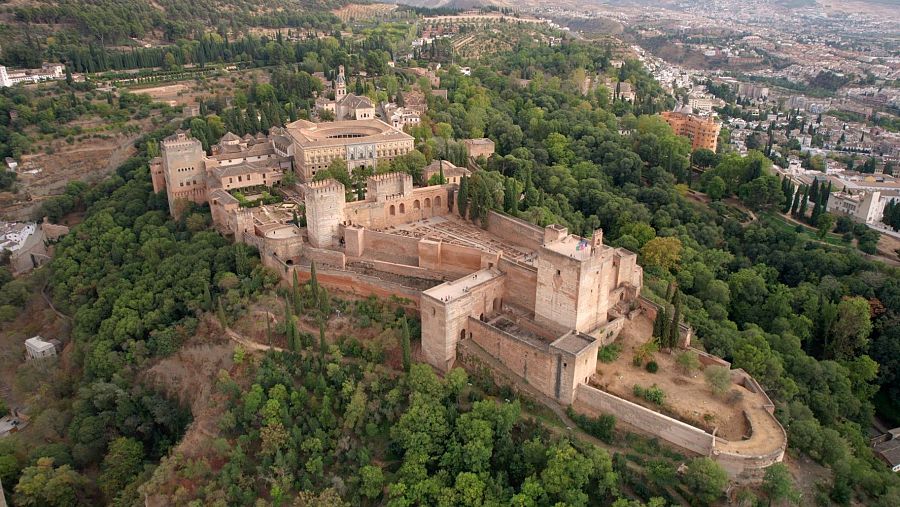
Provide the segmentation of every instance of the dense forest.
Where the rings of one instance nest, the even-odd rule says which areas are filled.
[[[152,61],[147,55],[159,52],[139,49],[142,44],[134,44],[135,39],[145,39],[166,44],[200,39],[211,29],[225,38],[230,34],[247,34],[250,27],[275,28],[300,31],[313,30],[331,31],[340,26],[340,21],[329,12],[344,2],[324,0],[283,0],[264,2],[253,0],[207,0],[203,1],[161,0],[153,2],[141,0],[39,0],[10,8],[14,23],[3,35],[3,64],[20,67],[37,67],[44,61],[67,61],[87,50],[98,59],[110,59],[109,67],[101,66],[97,70],[123,68],[119,62],[135,51],[144,53],[143,62]],[[132,46],[132,53],[107,49],[114,46]]]
[[[803,453],[830,469],[833,478],[820,484],[816,503],[900,505],[900,479],[874,458],[865,435],[877,406],[883,418],[900,424],[900,272],[805,235],[775,219],[788,207],[786,186],[770,173],[771,161],[760,151],[748,155],[696,153],[655,114],[675,104],[636,61],[612,71],[605,49],[575,42],[558,47],[522,47],[464,75],[452,67],[441,76],[450,100],[429,96],[428,128],[413,129],[419,154],[403,162],[412,173],[438,154],[436,139],[491,137],[498,151],[460,187],[459,208],[478,224],[494,208],[540,224],[559,223],[584,236],[601,227],[607,242],[638,252],[645,271],[645,294],[660,303],[672,286],[702,346],[750,372],[770,392],[788,434],[791,453]],[[402,369],[388,367],[382,356],[351,340],[301,335],[289,324],[300,318],[325,319],[337,309],[361,322],[394,330],[407,350],[417,327],[398,310],[329,300],[314,282],[301,286],[277,291],[289,302],[279,333],[291,337],[289,352],[266,354],[251,371],[252,381],[245,385],[223,374],[216,381],[225,403],[213,464],[186,464],[178,472],[203,484],[190,492],[171,491],[182,503],[279,505],[293,499],[301,504],[408,505],[626,505],[675,503],[674,490],[697,504],[715,503],[724,492],[724,472],[710,459],[684,460],[650,444],[614,437],[624,447],[652,446],[654,480],[634,476],[634,463],[647,459],[618,454],[562,437],[527,416],[526,402],[511,400],[488,383],[455,370],[440,380],[429,368],[406,361]],[[141,154],[100,185],[72,188],[72,206],[87,211],[86,219],[63,240],[51,265],[50,290],[55,301],[74,318],[77,377],[47,379],[55,402],[46,408],[46,446],[28,450],[19,438],[0,441],[0,478],[16,505],[134,504],[145,481],[152,487],[170,484],[152,468],[180,437],[189,419],[185,409],[141,384],[137,373],[156,359],[173,354],[211,313],[223,324],[238,318],[255,297],[274,292],[277,277],[260,265],[257,253],[210,230],[208,209],[193,209],[177,222],[167,217],[165,196],[152,194],[146,163],[148,154],[169,130],[157,131],[139,144]],[[304,65],[312,56],[295,45],[279,63],[297,64],[275,70],[271,84],[255,87],[238,106],[187,124],[211,145],[226,127],[251,132],[287,122],[318,88]],[[585,74],[605,72],[632,83],[637,96],[634,105],[615,100],[603,86],[584,95],[579,90]],[[794,498],[781,466],[770,468],[763,491],[770,503]],[[348,56],[337,46],[329,55],[316,51],[316,68],[329,70]],[[290,44],[271,41],[263,51],[271,56]],[[692,190],[706,194],[708,205],[686,197]],[[677,475],[673,463],[689,462],[685,475]],[[266,122],[246,110],[265,107]],[[691,164],[706,168],[702,178],[692,176]],[[597,421],[582,421],[587,429],[603,426]]]

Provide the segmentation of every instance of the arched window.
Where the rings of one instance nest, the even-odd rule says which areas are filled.
[[[466,338],[466,330],[464,329],[463,328],[460,332],[459,340],[465,340]]]
[[[431,206],[431,200],[430,198],[426,198],[424,201],[424,204],[425,208],[430,208]]]
[[[434,200],[434,203],[435,207],[440,207],[441,205],[441,198],[440,196],[436,196]]]
[[[406,213],[405,212],[405,207],[404,203],[400,203],[399,206],[399,212],[402,214]]]
[[[501,303],[499,298],[494,298],[492,306],[493,306],[493,310],[494,312],[498,312],[500,309]]]
[[[395,207],[394,205],[390,205],[389,209],[389,213],[392,217],[393,216],[396,214]]]
[[[417,210],[420,209],[420,202],[418,199],[413,201],[413,209]]]

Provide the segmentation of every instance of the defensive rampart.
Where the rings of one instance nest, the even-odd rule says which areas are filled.
[[[578,411],[594,417],[604,414],[612,414],[618,419],[642,431],[655,435],[664,440],[701,455],[710,455],[714,444],[714,436],[700,429],[590,386],[582,384],[577,387],[575,402],[572,407]]]

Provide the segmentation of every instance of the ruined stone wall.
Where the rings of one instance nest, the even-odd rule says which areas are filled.
[[[488,353],[500,361],[514,373],[529,384],[535,387],[544,394],[552,398],[556,397],[555,389],[557,366],[557,358],[547,350],[539,348],[515,336],[480,321],[476,318],[470,318],[468,324],[472,336],[472,340]]]
[[[710,455],[713,445],[713,436],[700,429],[587,385],[582,384],[577,387],[575,401],[573,405],[574,409],[587,415],[594,417],[604,414],[612,414],[618,419],[639,429],[681,447],[704,456]]]

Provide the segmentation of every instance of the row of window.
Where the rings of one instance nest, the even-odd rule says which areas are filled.
[[[398,207],[392,204],[389,207],[389,215],[396,216],[398,208],[400,214],[405,214],[405,203],[400,203]],[[430,198],[424,198],[424,208],[432,208],[432,202]],[[417,199],[413,201],[413,210],[418,210],[422,207],[420,201]],[[434,200],[434,207],[441,207],[441,196],[436,196]]]

